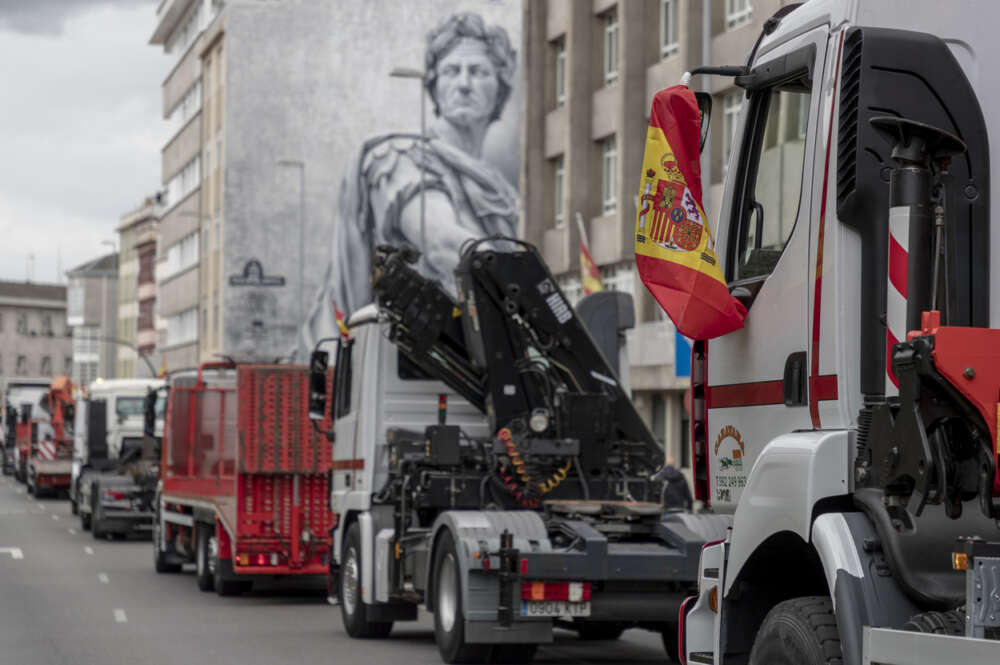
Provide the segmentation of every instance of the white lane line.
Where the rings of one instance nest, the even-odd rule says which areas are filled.
[[[16,491],[17,494],[22,495],[23,495],[25,491],[24,488],[18,488]]]
[[[118,608],[113,610],[114,620],[118,623],[127,623],[127,617],[124,609]]]
[[[45,505],[39,502],[36,502],[37,505],[39,509],[44,510],[46,509]]]
[[[58,521],[60,520],[60,516],[56,514],[52,514],[51,517],[54,521]]]
[[[72,528],[68,528],[68,533],[71,535],[76,535],[77,533],[76,529]]]
[[[89,546],[85,546],[84,549],[85,553],[89,555],[93,555],[95,553],[94,552],[93,548]]]
[[[21,549],[16,547],[5,547],[0,549],[0,555],[5,553],[10,555],[12,559],[23,559],[23,553]]]
[[[104,584],[108,584],[109,582],[109,578],[107,574],[105,573],[98,573],[98,578],[100,582]]]

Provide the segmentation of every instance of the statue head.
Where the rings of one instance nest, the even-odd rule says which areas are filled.
[[[455,124],[490,123],[499,118],[511,94],[515,72],[516,54],[504,29],[498,25],[487,28],[479,13],[465,12],[451,15],[428,33],[425,57],[426,78],[425,86],[433,102],[435,114]]]

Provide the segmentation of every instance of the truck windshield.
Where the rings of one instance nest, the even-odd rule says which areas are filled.
[[[119,397],[116,401],[116,414],[119,418],[126,417],[144,416],[144,397]]]

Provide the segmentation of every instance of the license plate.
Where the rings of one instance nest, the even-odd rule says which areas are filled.
[[[582,617],[591,616],[591,605],[589,601],[581,602],[555,601],[522,601],[521,616],[528,617],[558,617],[563,616]]]

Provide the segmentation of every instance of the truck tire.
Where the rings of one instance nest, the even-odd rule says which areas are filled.
[[[750,665],[842,665],[843,659],[838,630],[831,599],[827,596],[798,597],[784,601],[773,607],[764,620],[754,642],[750,657]]]
[[[376,622],[368,620],[368,608],[363,601],[361,589],[362,570],[361,557],[361,539],[359,525],[355,522],[348,529],[343,545],[340,570],[340,603],[343,625],[349,636],[359,639],[382,638],[389,636],[394,622]]]
[[[204,592],[212,591],[215,586],[215,574],[218,563],[217,541],[212,527],[204,524],[197,524],[196,529],[196,580],[198,588]]]
[[[218,545],[219,539],[216,529],[221,528],[217,525],[211,532],[214,536],[211,540],[215,542],[214,546],[208,540],[208,559],[214,579],[213,583],[215,591],[220,597],[235,596],[248,592],[252,589],[252,581],[235,579],[232,558],[221,558]]]
[[[462,603],[461,577],[456,549],[452,534],[446,528],[442,533],[434,556],[432,592],[434,601],[434,616],[435,638],[441,656],[445,663],[484,663],[489,661],[493,650],[493,645],[466,642],[464,632],[464,614]]]
[[[157,574],[176,573],[182,571],[182,565],[177,563],[172,563],[168,561],[167,553],[162,550],[160,546],[162,525],[159,509],[156,509],[153,520],[152,537],[154,569]],[[158,498],[155,505],[159,505]]]
[[[98,514],[98,500],[96,494],[92,493],[90,522],[93,539],[98,540],[105,537],[105,533],[102,527]]]

